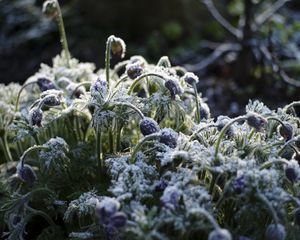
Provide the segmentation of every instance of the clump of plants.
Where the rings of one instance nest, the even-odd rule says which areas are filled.
[[[259,101],[249,101],[244,115],[232,119],[226,116],[211,118],[209,108],[195,86],[199,80],[197,76],[181,67],[171,65],[168,57],[162,57],[157,64],[150,64],[141,56],[134,56],[124,61],[126,47],[123,40],[114,36],[108,37],[105,56],[106,61],[105,68],[96,71],[93,64],[80,62],[70,56],[58,2],[49,0],[44,3],[44,12],[57,19],[61,30],[63,47],[62,54],[54,58],[52,66],[42,64],[41,69],[21,86],[17,84],[1,85],[0,110],[1,164],[0,207],[2,238],[7,239],[202,239],[216,240],[245,239],[297,239],[300,233],[300,193],[299,189],[300,169],[300,122],[293,109],[300,102],[294,102],[282,108],[271,110]],[[109,64],[112,57],[121,61],[113,67]]]

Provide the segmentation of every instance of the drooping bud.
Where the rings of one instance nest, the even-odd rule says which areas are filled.
[[[33,186],[37,179],[37,177],[34,171],[30,165],[26,164],[22,165],[21,162],[19,162],[16,168],[17,174],[22,181],[26,183],[29,187],[31,187]]]
[[[255,129],[257,130],[255,131],[259,131],[259,132],[263,130],[267,124],[267,120],[263,117],[256,113],[255,113],[251,112],[253,113],[248,113],[246,117],[248,118],[246,119],[249,126],[254,128]]]
[[[43,117],[43,113],[41,109],[36,107],[34,108],[32,108],[29,113],[29,124],[32,126],[37,126],[39,127],[43,126],[41,124]]]
[[[161,130],[160,142],[163,143],[171,148],[176,148],[177,145],[178,133],[173,130],[174,129],[169,128],[165,128]]]
[[[158,124],[154,119],[147,117],[146,117],[141,120],[139,126],[140,124],[140,129],[143,135],[146,136],[151,134],[156,133],[160,130],[160,128]]]
[[[292,139],[294,132],[293,126],[292,125],[288,123],[284,123],[284,125],[280,125],[279,130],[280,135],[287,141],[291,139]]]
[[[42,102],[43,100],[45,105],[52,107],[55,106],[59,106],[61,103],[60,99],[57,96],[51,95],[44,97],[44,100],[42,98]]]
[[[165,86],[169,91],[171,96],[171,100],[172,99],[174,100],[176,95],[180,93],[180,92],[179,86],[176,79],[170,79],[166,81],[164,85],[165,85]]]
[[[109,224],[117,228],[120,228],[126,225],[127,219],[126,213],[118,211],[120,212],[117,212],[111,216],[109,220]]]
[[[37,80],[37,84],[42,92],[53,89],[57,89],[56,88],[52,81],[47,78],[38,78]]]
[[[50,18],[54,18],[55,17],[58,15],[58,8],[56,0],[48,0],[44,2],[42,10],[45,15]]]
[[[281,224],[269,224],[267,228],[265,234],[266,239],[269,240],[284,240],[286,237],[286,232],[284,226]]]
[[[227,229],[218,229],[211,231],[208,237],[208,240],[232,240],[232,237],[230,233]]]
[[[295,169],[291,166],[287,167],[285,170],[285,174],[288,179],[292,182],[294,182],[298,179],[298,175]]]
[[[192,86],[197,83],[199,79],[198,76],[197,77],[194,73],[190,72],[186,72],[188,73],[184,73],[186,74],[182,77],[185,82]]]
[[[126,50],[126,46],[124,41],[120,38],[113,36],[112,35],[111,44],[111,51],[112,55],[118,57],[122,59],[123,58],[124,58]]]
[[[135,79],[141,75],[142,75],[143,69],[142,64],[141,66],[140,62],[137,62],[133,63],[127,64],[126,69],[126,73],[130,79]]]

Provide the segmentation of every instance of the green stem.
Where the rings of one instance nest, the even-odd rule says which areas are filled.
[[[105,61],[106,80],[107,82],[107,89],[110,89],[110,67],[111,51],[111,42],[113,38],[113,36],[110,36],[107,40],[106,44]]]
[[[97,156],[98,166],[102,174],[103,171],[103,167],[102,152],[102,136],[101,127],[97,126],[96,133],[96,144]]]
[[[69,68],[71,67],[70,62],[71,56],[70,58],[70,53],[66,36],[64,24],[61,9],[58,0],[56,0],[57,7],[58,13],[57,17],[56,18],[59,28],[60,34],[60,39],[65,55],[67,61],[67,65]]]
[[[232,124],[236,122],[241,120],[245,120],[246,118],[246,116],[240,116],[238,117],[233,119],[224,126],[221,131],[217,140],[215,148],[215,155],[214,153],[215,158],[217,157],[219,150],[221,141],[227,131]]]
[[[209,124],[199,129],[191,135],[189,139],[190,141],[193,140],[196,135],[205,130],[211,127],[217,127],[216,124],[212,123],[213,124]]]
[[[130,63],[130,60],[126,60],[121,62],[117,64],[116,64],[113,70],[113,74],[116,75],[117,75],[118,71],[124,67],[129,63]]]
[[[131,85],[129,91],[128,90],[128,95],[132,95],[130,94],[132,93],[134,89],[141,80],[149,76],[154,76],[164,80],[164,78],[161,74],[153,73],[148,73],[144,74],[140,76],[136,79],[134,81]]]
[[[91,84],[91,82],[82,82],[78,84],[77,85],[71,95],[70,98],[72,98],[78,89],[82,86],[90,86]]]
[[[116,84],[115,87],[116,88],[123,82],[127,80],[129,77],[126,75],[125,75],[119,79]]]
[[[143,145],[145,143],[148,141],[152,140],[157,139],[161,136],[160,135],[159,133],[153,133],[155,134],[151,134],[144,137],[135,147],[131,155],[129,162],[130,163],[132,164],[135,163],[135,159],[136,155]]]
[[[108,132],[109,147],[110,154],[111,153],[115,152],[114,151],[114,146],[113,135],[112,128],[110,128]]]
[[[253,128],[250,133],[248,137],[248,140],[249,142],[255,133],[256,131],[256,129]]]
[[[257,196],[267,207],[271,213],[274,221],[275,221],[276,226],[277,225],[279,224],[279,220],[278,216],[273,207],[268,200],[264,195],[258,192],[257,195]]]
[[[131,108],[137,112],[141,119],[145,118],[144,117],[144,115],[137,107],[130,103],[122,102],[117,102],[113,103],[115,105],[126,106],[130,108]]]
[[[196,112],[197,110],[196,117],[196,122],[199,123],[200,123],[201,119],[200,110],[200,106],[201,108],[198,97],[198,93],[196,83],[193,83],[194,97],[195,95],[196,105]]]
[[[12,162],[13,160],[9,147],[7,139],[7,131],[5,131],[3,137],[3,142],[5,150],[7,154],[8,160]]]
[[[15,112],[18,112],[19,103],[21,92],[28,86],[32,84],[36,84],[38,82],[36,81],[32,81],[30,82],[29,82],[23,85],[19,91],[17,97],[15,107]]]
[[[263,164],[262,165],[260,168],[260,170],[262,170],[266,168],[267,168],[273,164],[278,163],[290,164],[289,163],[287,160],[281,159],[276,159],[278,160],[268,161]]]
[[[284,122],[279,119],[275,117],[268,117],[267,120],[270,121],[268,120],[273,120],[279,122],[284,128],[285,124],[283,123]]]
[[[300,101],[295,101],[291,103],[283,108],[283,109],[286,113],[289,109],[290,108],[295,106],[299,106],[300,105]]]
[[[33,151],[36,150],[44,149],[48,149],[49,148],[41,145],[35,145],[31,147],[26,150],[25,151],[21,157],[20,158],[22,168],[24,165],[25,159],[28,154]]]

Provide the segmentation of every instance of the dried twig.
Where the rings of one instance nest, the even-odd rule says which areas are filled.
[[[226,30],[239,39],[242,37],[242,32],[230,24],[219,12],[215,6],[212,0],[202,0],[202,1],[206,6],[209,11],[212,15]]]

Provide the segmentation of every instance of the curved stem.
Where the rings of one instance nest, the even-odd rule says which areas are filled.
[[[292,146],[291,144],[296,141],[296,138],[293,138],[291,139],[284,144],[281,149],[282,150],[279,150],[278,155],[279,157],[287,146],[293,147]],[[296,154],[298,152],[296,149]]]
[[[289,108],[296,106],[299,106],[300,105],[300,101],[295,101],[291,103],[284,107],[283,109],[285,112],[289,110]]]
[[[145,118],[144,117],[144,115],[137,107],[130,103],[122,102],[117,102],[113,103],[115,105],[126,106],[130,108],[131,108],[137,112],[141,119]]]
[[[23,205],[25,206],[25,208],[35,215],[38,215],[44,218],[49,224],[49,225],[54,226],[55,226],[55,224],[51,218],[50,219],[49,215],[44,212],[40,210],[35,210],[37,209],[32,208],[27,204]]]
[[[31,147],[26,150],[25,151],[21,157],[20,158],[22,168],[24,165],[25,159],[27,155],[31,152],[35,150],[43,149],[47,149],[49,148],[41,145],[35,145]]]
[[[56,0],[57,10],[58,10],[58,14],[56,18],[59,27],[60,35],[60,39],[65,55],[67,61],[67,65],[70,69],[70,53],[66,36],[64,24],[61,9],[58,0]]]
[[[110,87],[110,66],[111,50],[111,42],[113,38],[113,36],[110,36],[107,40],[106,44],[105,61],[106,80],[107,82],[107,89],[111,88]]]
[[[254,134],[256,133],[256,129],[253,128],[250,133],[248,137],[248,141],[250,141]]]
[[[130,163],[132,164],[135,163],[135,159],[136,155],[142,146],[142,145],[148,141],[152,140],[157,139],[160,137],[160,133],[153,133],[155,134],[151,134],[144,137],[135,147],[131,155],[129,162]]]
[[[119,71],[129,63],[130,63],[130,60],[126,60],[121,62],[117,64],[116,64],[113,70],[113,74],[117,74],[118,72]]]
[[[7,139],[7,132],[5,129],[4,134],[2,139],[3,141],[3,147],[5,152],[5,156],[6,154],[7,156],[8,161],[11,161],[12,163],[13,160],[9,147]]]
[[[217,127],[216,124],[212,123],[214,124],[209,124],[199,129],[194,133],[191,135],[189,139],[190,141],[193,140],[194,137],[201,132],[211,127]]]
[[[90,86],[91,84],[91,82],[82,82],[78,84],[77,85],[71,95],[70,98],[72,98],[78,89],[82,86]]]
[[[36,84],[38,82],[36,81],[31,81],[31,82],[24,84],[19,91],[17,97],[15,107],[15,112],[18,112],[19,101],[21,93],[26,87],[32,84]]]
[[[267,120],[270,121],[268,120],[273,120],[279,122],[284,128],[285,124],[283,123],[284,122],[279,119],[275,117],[268,117]]]
[[[215,148],[215,155],[214,153],[215,158],[216,158],[218,154],[221,141],[223,137],[231,125],[236,122],[241,120],[245,120],[246,118],[246,116],[240,116],[238,117],[233,119],[224,126],[221,131],[217,140]]]
[[[130,96],[132,92],[136,86],[140,81],[141,80],[146,77],[150,76],[154,76],[164,80],[164,77],[162,75],[155,73],[147,73],[145,74],[144,74],[140,76],[136,79],[134,81],[130,87],[130,88],[128,92],[128,93]]]
[[[50,94],[48,95],[47,95],[43,98],[42,99],[38,104],[37,108],[40,109],[43,107],[44,102],[52,97],[56,97],[58,96],[54,94]]]
[[[129,77],[126,75],[125,75],[119,79],[119,82],[118,80],[115,86],[116,89],[122,82],[126,81]]]
[[[276,225],[280,224],[279,223],[279,219],[278,216],[273,207],[265,196],[259,192],[258,191],[257,196],[267,207],[271,213],[273,217],[273,221],[274,220]]]
[[[196,112],[197,110],[196,117],[196,122],[199,123],[200,123],[201,119],[200,111],[200,107],[201,107],[199,102],[198,95],[197,87],[195,82],[194,81],[193,86],[194,94],[196,102]]]
[[[262,170],[266,168],[267,168],[273,164],[278,163],[290,164],[289,163],[287,160],[281,159],[276,159],[278,160],[268,161],[263,164],[262,165],[260,168],[260,170]]]
[[[214,218],[209,212],[202,208],[201,209],[197,209],[198,213],[199,212],[206,217],[208,221],[212,224],[214,229],[217,230],[221,229],[220,228],[219,224],[217,222]]]
[[[103,161],[102,157],[103,159],[102,152],[102,136],[101,127],[97,126],[96,131],[96,144],[97,158],[98,166],[102,174],[103,166]]]

